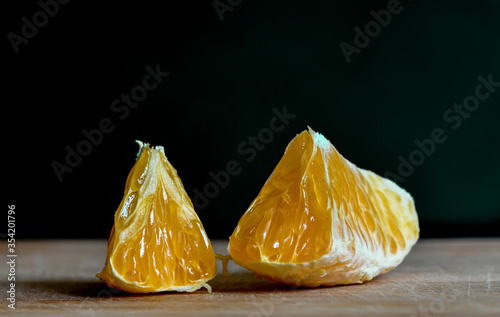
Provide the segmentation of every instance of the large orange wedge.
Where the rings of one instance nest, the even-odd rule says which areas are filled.
[[[109,239],[106,263],[104,269],[97,276],[105,281],[109,286],[133,293],[146,293],[166,291],[182,291],[191,292],[203,287],[212,290],[207,283],[217,274],[216,260],[212,246],[177,173],[165,156],[163,146],[152,147],[139,141],[141,148],[136,162],[129,174],[126,184],[124,196],[115,214],[114,225]]]
[[[296,136],[289,144],[282,158],[251,205],[241,218],[230,239],[228,250],[235,263],[252,271],[258,276],[290,285],[312,287],[365,282],[397,266],[409,252],[418,239],[419,229],[417,216],[411,195],[391,181],[370,171],[359,168],[342,157],[324,136],[310,129]]]

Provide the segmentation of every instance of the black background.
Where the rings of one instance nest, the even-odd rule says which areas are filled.
[[[499,125],[500,87],[493,93],[455,129],[442,117],[445,112],[474,93],[480,76],[500,82],[500,3],[496,1],[401,1],[401,10],[348,63],[339,46],[342,42],[354,45],[355,27],[362,29],[375,18],[369,12],[386,9],[389,1],[233,1],[232,11],[225,11],[221,20],[211,1],[159,3],[140,2],[109,4],[74,1],[59,6],[58,11],[16,54],[9,40],[9,33],[22,34],[23,16],[30,20],[42,8],[35,0],[4,4],[4,63],[3,126],[4,132],[3,149],[7,205],[16,204],[17,238],[107,238],[138,148],[135,139],[165,147],[167,157],[177,170],[189,195],[211,182],[210,173],[224,170],[228,161],[237,161],[242,170],[198,213],[210,238],[227,238],[279,160],[288,142],[308,125],[328,138],[345,158],[359,166],[383,174],[388,171],[398,174],[399,155],[408,159],[412,151],[418,150],[415,140],[429,139],[434,128],[441,128],[448,137],[400,184],[415,197],[423,237],[498,236],[500,232],[500,140]],[[115,129],[104,137],[60,182],[52,167],[53,162],[65,163],[68,145],[74,149],[85,137],[81,131],[96,129],[103,118],[111,120]],[[110,107],[113,101],[142,83],[148,65],[171,74],[122,120]],[[250,160],[237,147],[267,127],[276,110],[284,109],[297,116]]]

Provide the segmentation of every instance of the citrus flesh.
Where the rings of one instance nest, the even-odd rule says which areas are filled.
[[[412,196],[390,180],[379,176],[370,171],[359,168],[342,157],[325,137],[309,128],[295,137],[290,143],[277,166],[240,220],[229,240],[228,251],[235,263],[252,271],[258,276],[289,285],[311,287],[358,283],[371,280],[376,276],[386,272],[397,266],[409,252],[418,239],[419,226]]]
[[[135,164],[129,174],[126,183],[124,196],[115,214],[114,224],[110,235],[105,268],[97,276],[106,282],[109,286],[133,293],[148,293],[166,291],[182,291],[191,292],[203,287],[212,290],[207,283],[217,274],[216,258],[211,244],[177,173],[165,156],[163,147],[159,146],[153,148],[138,141],[141,147]]]

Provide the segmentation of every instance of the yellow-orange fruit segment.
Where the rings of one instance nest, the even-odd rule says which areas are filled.
[[[163,147],[159,146],[152,148],[148,145],[138,141],[141,147],[135,164],[130,172],[126,183],[124,196],[115,214],[114,224],[109,239],[106,263],[102,272],[96,275],[112,287],[133,293],[147,293],[167,291],[182,291],[191,292],[203,287],[211,290],[207,282],[217,275],[216,258],[211,244],[177,173],[165,156]]]
[[[396,267],[404,258],[419,238],[419,226],[412,196],[393,182],[370,171],[359,168],[345,159],[324,136],[309,128],[291,141],[277,166],[240,220],[229,240],[228,251],[235,263],[250,270],[260,277],[295,286],[314,287],[365,282]]]

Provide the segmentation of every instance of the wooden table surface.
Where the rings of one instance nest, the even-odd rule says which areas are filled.
[[[0,315],[33,316],[144,316],[148,315],[169,316],[330,316],[500,316],[500,239],[449,239],[445,240],[420,240],[402,264],[395,269],[364,284],[312,289],[296,289],[256,278],[249,272],[230,263],[229,267],[230,277],[226,278],[220,274],[210,283],[214,291],[210,294],[203,289],[192,293],[164,293],[145,295],[135,295],[111,289],[94,276],[102,269],[105,259],[107,241],[102,240],[62,240],[16,241],[16,283],[15,281],[16,310],[9,308],[7,298],[10,286],[7,277],[9,270],[6,241],[2,240],[3,261],[0,285]],[[226,254],[227,241],[214,241],[215,252]]]

